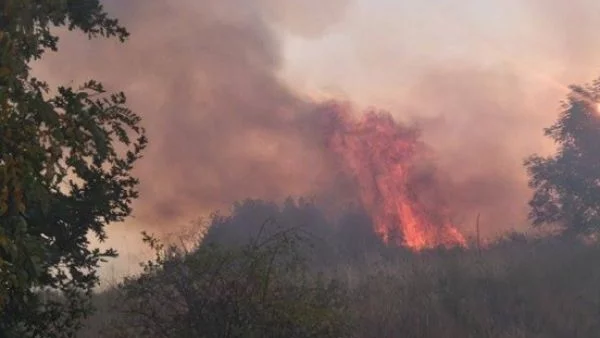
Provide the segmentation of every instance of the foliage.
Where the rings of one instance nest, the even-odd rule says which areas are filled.
[[[567,234],[577,234],[594,232],[600,229],[600,156],[598,156],[598,146],[600,142],[600,116],[598,110],[600,99],[600,79],[591,85],[583,86],[573,86],[557,122],[545,130],[545,134],[556,142],[558,149],[554,155],[547,157],[535,155],[527,159],[525,163],[530,177],[530,186],[536,190],[530,203],[531,209],[530,215],[535,225],[548,224],[557,224],[567,230]]]
[[[117,21],[108,17],[98,0],[2,0],[0,19],[0,313],[0,333],[5,336],[63,337],[72,335],[78,327],[79,319],[87,314],[89,307],[87,300],[98,281],[96,270],[101,259],[117,255],[113,250],[102,251],[89,248],[88,236],[90,232],[102,241],[106,237],[104,227],[108,223],[123,220],[130,212],[130,203],[137,195],[137,181],[129,172],[146,144],[144,130],[139,126],[140,118],[125,106],[126,98],[122,93],[108,94],[99,82],[91,80],[78,88],[60,87],[52,91],[46,83],[31,76],[29,63],[42,57],[45,51],[57,51],[58,36],[51,31],[58,26],[81,31],[91,37],[115,37],[123,41],[129,34]],[[39,290],[58,293],[59,297],[41,297]]]
[[[157,258],[144,264],[144,273],[139,277],[127,279],[120,288],[121,295],[116,299],[125,322],[113,322],[110,330],[103,332],[108,337],[275,337],[341,337],[345,328],[343,324],[342,288],[335,283],[328,283],[319,278],[307,275],[303,258],[297,253],[298,245],[307,241],[297,229],[281,229],[265,237],[265,231],[260,231],[258,236],[244,246],[226,247],[204,243],[191,252],[183,252],[174,247],[165,248],[152,237],[146,236],[145,240],[156,250]]]
[[[536,337],[540,338],[585,337],[596,337],[600,326],[600,318],[597,314],[600,307],[600,270],[596,267],[600,256],[600,247],[561,237],[537,239],[510,234],[482,250],[468,249],[455,251],[433,250],[417,254],[400,250],[381,256],[371,256],[369,261],[356,260],[344,266],[330,265],[329,270],[322,278],[341,286],[334,302],[329,302],[330,311],[347,323],[351,323],[351,332],[345,331],[343,337],[369,338],[390,337],[457,338],[472,337],[513,338]],[[163,275],[159,278],[154,277],[145,279],[137,286],[134,278],[126,288],[132,288],[140,293],[124,293],[134,297],[124,298],[123,290],[111,289],[97,296],[97,303],[104,308],[91,318],[80,337],[97,337],[100,327],[107,327],[106,337],[147,337],[137,329],[146,327],[175,326],[174,321],[168,316],[181,300],[180,293],[166,293],[165,288],[173,287],[175,278],[169,279]],[[224,248],[211,247],[204,257],[226,257]],[[249,293],[240,293],[231,304],[248,305],[242,300],[251,298]],[[114,305],[121,310],[128,308],[144,310],[143,315],[136,311],[115,311]],[[308,294],[301,289],[295,289],[297,299]],[[223,289],[218,289],[216,299],[224,299]],[[210,274],[199,278],[204,284]],[[208,313],[203,322],[214,318]],[[142,317],[152,313],[158,317]],[[214,309],[217,303],[213,301],[210,308]],[[209,296],[208,292],[195,294]],[[202,266],[209,266],[206,260]]]

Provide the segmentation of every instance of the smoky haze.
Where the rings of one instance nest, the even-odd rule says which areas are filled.
[[[600,69],[600,49],[595,41],[600,24],[600,2],[584,0],[573,1],[511,0],[500,2],[462,1],[460,5],[448,0],[429,2],[387,2],[378,6],[364,6],[350,14],[345,24],[336,30],[335,42],[344,41],[341,52],[323,56],[315,52],[300,52],[300,47],[309,45],[300,43],[293,52],[302,54],[293,61],[304,65],[299,70],[288,72],[307,91],[324,91],[333,96],[339,93],[364,106],[375,106],[388,109],[400,120],[418,123],[423,130],[423,138],[436,151],[439,182],[453,206],[456,221],[466,231],[474,231],[477,215],[481,213],[482,233],[491,236],[512,228],[528,229],[527,204],[530,194],[522,164],[524,158],[534,152],[548,153],[554,147],[543,135],[542,129],[554,122],[569,84],[588,82],[597,76]]]
[[[68,36],[64,38],[61,53],[43,64],[39,71],[54,79],[80,81],[89,76],[101,79],[112,87],[125,90],[131,98],[131,107],[142,115],[151,142],[148,152],[137,168],[137,173],[142,181],[140,202],[135,206],[136,221],[152,226],[167,226],[225,206],[236,200],[252,197],[271,199],[282,198],[290,194],[311,194],[317,186],[322,187],[331,179],[323,181],[324,155],[305,120],[314,105],[297,97],[277,76],[282,64],[280,41],[266,19],[270,19],[280,27],[311,36],[326,28],[326,23],[343,11],[344,1],[333,1],[321,15],[328,16],[312,18],[307,8],[315,8],[304,1],[302,6],[288,6],[278,1],[221,0],[217,1],[105,1],[108,10],[118,16],[133,34],[126,46],[110,42],[88,44],[82,37]]]
[[[125,46],[112,41],[88,41],[80,35],[63,34],[59,53],[34,66],[38,74],[54,83],[77,83],[92,77],[102,81],[109,87],[127,92],[131,108],[142,115],[151,144],[136,170],[141,182],[141,199],[134,205],[135,222],[143,227],[164,230],[244,198],[281,199],[289,195],[316,195],[327,201],[337,200],[351,191],[343,191],[328,152],[323,148],[313,112],[319,103],[307,98],[327,86],[339,88],[346,99],[361,105],[388,107],[397,118],[421,126],[424,140],[436,151],[437,180],[451,201],[457,223],[470,230],[477,213],[481,213],[487,234],[526,224],[526,204],[529,194],[522,164],[525,155],[549,148],[540,130],[554,119],[567,83],[593,79],[599,50],[593,42],[600,25],[600,6],[594,1],[506,1],[516,9],[513,22],[498,23],[497,31],[515,31],[496,38],[482,33],[472,26],[487,21],[469,12],[475,1],[467,1],[459,7],[446,0],[431,5],[438,11],[408,10],[409,4],[380,6],[378,17],[367,18],[365,1],[225,0],[106,0],[106,8],[126,25],[133,35]],[[294,57],[286,58],[286,37],[292,36],[306,46],[330,37],[344,35],[330,54],[320,50],[302,52],[315,55],[293,65]],[[427,29],[411,28],[409,23],[419,21]],[[312,75],[319,86],[306,85]],[[452,38],[439,40],[446,33]]]

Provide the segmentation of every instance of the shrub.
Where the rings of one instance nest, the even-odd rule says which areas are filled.
[[[138,277],[126,279],[119,288],[118,309],[123,315],[123,319],[113,322],[110,329],[103,334],[112,337],[321,337],[343,337],[347,327],[343,321],[344,305],[341,301],[344,297],[344,286],[307,273],[305,261],[298,253],[299,245],[308,241],[298,229],[284,229],[265,237],[262,230],[250,243],[236,247],[224,247],[217,244],[201,244],[188,253],[175,247],[165,247],[155,239],[146,235],[145,240],[157,253],[156,258],[144,264],[144,272]]]

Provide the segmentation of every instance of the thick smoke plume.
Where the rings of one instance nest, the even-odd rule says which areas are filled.
[[[522,165],[523,157],[535,151],[552,149],[543,139],[541,129],[553,120],[568,83],[586,81],[594,77],[600,54],[594,39],[600,25],[600,3],[592,0],[562,1],[508,0],[492,11],[474,0],[457,3],[447,0],[432,3],[416,1],[387,2],[348,0],[180,0],[106,0],[106,8],[127,26],[133,35],[125,46],[111,41],[88,42],[85,37],[64,33],[59,54],[50,57],[34,67],[37,74],[56,83],[77,83],[92,77],[128,94],[133,109],[142,115],[152,144],[136,171],[142,182],[140,201],[135,206],[136,223],[142,227],[164,230],[243,198],[279,199],[289,195],[316,195],[326,201],[338,201],[354,191],[339,178],[315,121],[318,103],[306,98],[323,92],[355,102],[357,106],[377,106],[390,110],[398,120],[419,124],[424,141],[435,151],[436,185],[448,199],[454,222],[465,231],[472,230],[477,213],[482,215],[482,232],[490,235],[511,227],[525,227],[529,193]]]
[[[454,1],[442,0],[433,2],[387,2],[378,6],[362,6],[349,14],[344,25],[337,28],[337,32],[350,32],[346,35],[334,35],[335,43],[342,43],[341,51],[323,55],[306,53],[293,61],[305,65],[289,74],[308,91],[333,89],[363,105],[389,109],[398,120],[415,121],[421,125],[423,138],[437,153],[437,167],[446,178],[440,180],[442,187],[451,194],[452,210],[456,211],[455,220],[465,231],[474,231],[476,217],[480,213],[483,236],[492,236],[510,228],[527,229],[527,202],[531,194],[522,165],[523,159],[531,153],[552,151],[553,145],[543,138],[542,129],[553,122],[569,84],[587,82],[597,76],[600,64],[600,47],[594,42],[600,25],[600,2],[586,0],[572,1],[511,0],[495,3],[467,0],[458,5]]]
[[[63,81],[78,80],[93,76],[130,95],[132,108],[143,116],[151,141],[148,153],[137,169],[142,182],[141,202],[135,207],[137,219],[147,226],[172,226],[174,222],[187,222],[191,217],[223,207],[237,200],[250,197],[277,199],[288,195],[313,193],[316,186],[323,187],[330,179],[322,176],[326,162],[306,119],[308,112],[314,110],[313,104],[299,98],[277,77],[282,64],[281,45],[273,30],[278,27],[313,36],[324,29],[333,17],[339,16],[345,3],[339,0],[331,2],[321,14],[326,16],[313,18],[307,8],[315,8],[316,1],[303,2],[302,6],[279,1],[213,0],[198,1],[135,0],[131,1],[106,1],[107,8],[122,20],[133,36],[127,44],[88,42],[82,37],[68,37],[64,39],[61,54],[42,66],[41,72],[47,72],[49,77]],[[267,19],[279,25],[272,27]]]

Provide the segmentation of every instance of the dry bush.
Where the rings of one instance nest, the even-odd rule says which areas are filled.
[[[118,289],[116,312],[120,312],[120,318],[112,320],[111,325],[104,329],[102,334],[107,337],[343,337],[345,326],[343,319],[340,315],[344,313],[342,289],[332,281],[326,281],[307,274],[303,259],[296,254],[298,245],[305,241],[300,232],[288,228],[265,238],[260,236],[246,245],[226,248],[207,244],[200,245],[191,252],[183,252],[174,247],[164,248],[150,236],[145,239],[157,252],[156,259],[145,264],[144,274],[126,280]]]

